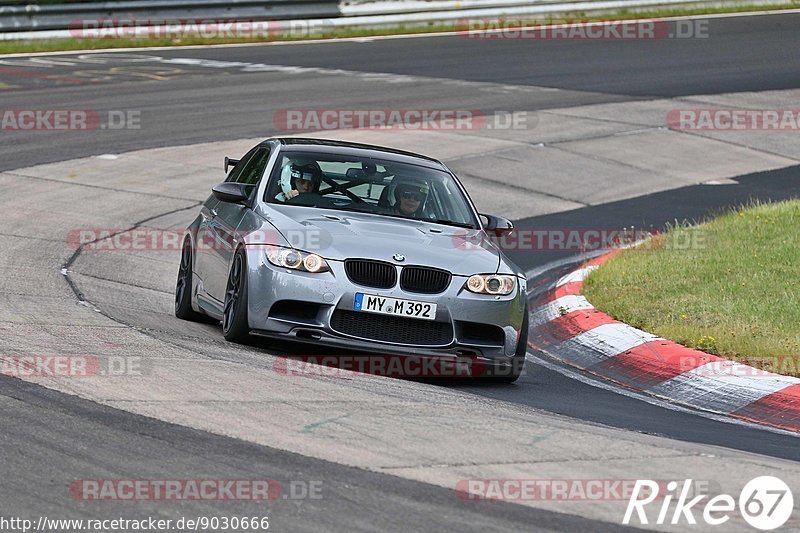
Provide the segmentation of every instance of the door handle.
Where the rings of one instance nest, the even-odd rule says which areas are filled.
[[[210,210],[212,217],[213,218],[214,218],[218,216],[218,212],[214,209],[212,209]]]

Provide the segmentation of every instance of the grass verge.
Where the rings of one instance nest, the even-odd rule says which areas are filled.
[[[726,213],[711,221],[698,226],[676,225],[639,248],[621,253],[591,274],[584,285],[584,293],[594,306],[621,321],[684,345],[778,373],[800,376],[800,227],[800,199],[772,204],[754,204]]]
[[[177,39],[165,37],[161,38],[73,38],[0,41],[0,54],[105,49],[226,44],[257,44],[266,42],[308,40],[303,38],[276,37],[272,38],[206,38],[197,36]],[[615,12],[592,14],[576,12],[559,15],[551,15],[555,23],[610,20],[651,19],[709,14],[739,13],[757,11],[776,11],[800,8],[800,0],[794,0],[787,2],[761,5],[757,4],[731,4],[712,7],[692,8],[666,8],[650,10],[634,11],[625,9]],[[396,35],[426,33],[450,32],[462,29],[453,22],[442,23],[433,22],[419,25],[402,25],[394,27],[376,28],[343,28],[320,32],[314,35],[312,39],[350,38],[383,35]],[[513,17],[508,20],[520,20],[531,25],[546,24],[548,19],[515,19]]]

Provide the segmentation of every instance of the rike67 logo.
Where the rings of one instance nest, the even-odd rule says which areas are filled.
[[[705,501],[708,495],[702,494],[690,498],[690,491],[694,481],[686,479],[681,487],[676,481],[667,482],[665,494],[659,493],[664,484],[651,480],[637,480],[630,498],[622,523],[628,525],[635,516],[639,523],[644,525],[652,523],[657,525],[676,524],[698,525],[698,520],[694,513],[700,514],[705,525],[720,526],[729,521],[738,508],[738,512],[750,526],[763,531],[773,530],[785,524],[791,516],[794,504],[792,492],[786,483],[777,477],[769,476],[760,476],[749,481],[743,488],[738,497],[738,502],[729,494],[719,494]],[[655,520],[652,513],[648,514],[647,506],[655,501],[659,502],[649,510],[659,509]]]

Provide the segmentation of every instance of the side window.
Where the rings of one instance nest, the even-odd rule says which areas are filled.
[[[237,165],[237,167],[242,166],[241,170],[234,178],[235,182],[253,186],[257,185],[263,174],[270,155],[270,151],[268,147],[258,147],[250,158],[243,164]]]
[[[256,147],[248,152],[241,158],[239,163],[230,171],[225,181],[228,182],[238,182],[239,177],[251,161],[253,157],[258,151],[260,147]]]

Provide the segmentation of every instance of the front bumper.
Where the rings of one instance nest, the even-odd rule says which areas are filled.
[[[516,351],[526,302],[524,278],[519,278],[514,292],[506,296],[478,295],[464,289],[467,277],[453,275],[450,285],[444,292],[434,295],[407,292],[396,286],[391,289],[375,289],[354,284],[347,278],[342,261],[328,261],[332,271],[314,274],[277,267],[268,262],[262,248],[248,248],[248,310],[250,327],[254,334],[272,338],[302,341],[321,345],[383,354],[457,356],[475,357],[500,363],[508,363]],[[334,326],[334,313],[352,313],[356,292],[402,299],[437,303],[437,313],[434,321],[442,331],[449,331],[441,342],[397,342],[348,332]],[[393,319],[422,323],[431,321],[388,317],[380,319],[390,328]],[[291,313],[275,311],[292,307],[303,308],[304,312]],[[475,332],[494,331],[490,338],[483,338]],[[373,313],[357,312],[364,315],[374,317]]]

